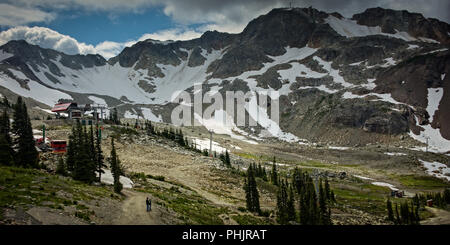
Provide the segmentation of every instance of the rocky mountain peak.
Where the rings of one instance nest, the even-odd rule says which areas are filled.
[[[414,37],[422,37],[436,40],[444,44],[450,44],[450,38],[448,34],[450,31],[450,24],[431,18],[425,18],[421,13],[411,13],[405,10],[401,10],[384,9],[379,7],[377,8],[370,8],[362,13],[353,15],[352,19],[357,21],[358,24],[374,27],[375,26],[380,26],[383,32],[394,34],[398,31],[401,32],[406,32]]]

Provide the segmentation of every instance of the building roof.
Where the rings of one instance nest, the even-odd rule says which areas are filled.
[[[52,110],[50,111],[55,112],[67,111],[70,106],[73,103],[65,103],[61,104],[55,104],[55,105],[52,109]]]

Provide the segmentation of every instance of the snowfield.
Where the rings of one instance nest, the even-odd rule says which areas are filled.
[[[208,139],[203,139],[195,138],[196,137],[192,138],[192,143],[195,144],[196,148],[200,150],[204,150],[205,149],[209,151],[210,147],[210,140]],[[214,141],[212,141],[212,151],[218,153],[216,154],[224,153],[227,149],[223,147],[218,143]]]
[[[447,165],[437,162],[430,162],[419,159],[419,160],[422,164],[426,170],[426,171],[428,174],[438,178],[447,179],[445,180],[450,181],[450,169]]]
[[[31,80],[27,83],[29,90],[20,86],[20,85],[17,81],[12,79],[4,73],[0,73],[0,85],[23,97],[31,98],[35,100],[43,103],[52,107],[57,103],[59,99],[63,98],[64,99],[72,99],[71,95],[52,89],[48,88],[35,81]],[[14,73],[14,75],[20,78],[27,78],[23,73],[15,70],[10,69],[10,71]]]
[[[152,109],[141,107],[142,112],[145,119],[154,122],[163,122],[162,117],[160,114],[158,117],[150,110]]]
[[[381,27],[377,26],[375,27],[371,27],[357,24],[357,21],[344,18],[340,19],[331,15],[325,19],[325,22],[329,24],[331,28],[332,28],[339,34],[347,38],[368,36],[375,35],[382,35],[404,40],[409,42],[412,41],[419,41],[433,43],[440,43],[435,40],[421,37],[415,38],[410,35],[406,32],[400,32],[396,30],[395,34],[386,33],[382,32]]]
[[[383,154],[387,155],[392,156],[407,156],[408,154],[396,152],[386,152]]]
[[[104,173],[102,173],[101,178],[101,183],[112,185],[114,184],[114,180],[111,170],[105,169],[103,169]],[[134,184],[132,180],[124,176],[120,176],[119,180],[122,184],[124,188],[132,188]],[[96,173],[97,177],[100,174]]]
[[[382,182],[372,182],[372,184],[378,186],[387,187],[391,189],[392,190],[397,191],[400,190],[393,185],[388,183]]]
[[[14,56],[14,55],[7,52],[5,52],[2,50],[0,50],[0,62],[2,62],[2,61]]]
[[[428,143],[428,150],[432,152],[442,153],[445,152],[450,151],[450,140],[443,138],[440,132],[439,128],[435,129],[429,124],[425,125],[418,125],[425,130],[420,132],[420,135],[415,135],[411,130],[409,135],[413,138],[423,143]],[[443,96],[443,88],[428,88],[428,104],[426,109],[429,115],[431,120],[432,120],[435,113],[439,106],[441,100]],[[418,118],[416,116],[416,122],[418,122]]]

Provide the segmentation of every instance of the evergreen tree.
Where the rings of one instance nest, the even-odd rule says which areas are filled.
[[[111,170],[114,180],[114,191],[117,193],[121,193],[121,191],[123,187],[121,183],[120,182],[120,177],[121,171],[120,162],[116,153],[116,152],[114,144],[114,138],[111,138],[111,153],[110,160]]]
[[[101,182],[101,174],[104,173],[103,168],[107,166],[104,163],[104,158],[102,153],[101,144],[101,138],[100,133],[101,135],[101,129],[98,124],[97,126],[96,124],[96,131],[95,150],[95,156],[96,170],[98,173],[98,182]]]
[[[94,138],[94,132],[93,127],[94,126],[90,125],[89,134],[89,139],[88,143],[89,155],[92,161],[95,162],[96,162],[96,150]]]
[[[225,165],[229,167],[231,166],[230,156],[228,152],[228,150],[226,150],[225,155]]]
[[[322,185],[322,180],[320,180],[319,185],[319,223],[322,225],[331,225],[331,217],[329,216],[329,212],[327,204],[327,200],[326,193]]]
[[[10,166],[14,165],[14,155],[15,153],[12,147],[12,140],[10,136],[10,124],[9,117],[5,109],[3,113],[0,117],[0,165],[3,165]]]
[[[244,185],[244,189],[246,193],[246,197],[247,209],[251,212],[256,212],[260,213],[259,194],[258,189],[257,191],[257,186],[254,174],[254,170],[252,166],[250,165],[247,171],[247,178]]]
[[[264,166],[262,169],[263,173],[262,174],[262,179],[267,182],[268,181],[267,174]]]
[[[276,204],[277,210],[277,221],[281,224],[283,225],[288,223],[289,219],[288,212],[288,196],[286,188],[285,181],[281,182],[278,188],[277,195],[277,206]]]
[[[331,190],[330,194],[331,202],[336,203],[335,195],[333,190]]]
[[[331,195],[330,186],[327,178],[325,178],[325,190],[324,190],[326,195],[326,199],[327,201],[331,201]]]
[[[75,128],[73,125],[71,134],[69,137],[67,149],[66,158],[66,164],[67,170],[71,172],[74,170],[75,164],[75,155],[77,151],[76,146],[77,148],[75,137],[76,137],[76,133]]]
[[[35,143],[32,131],[31,123],[30,119],[28,115],[26,104],[23,102],[21,97],[19,95],[17,102],[14,106],[14,117],[13,128],[12,132],[17,136],[16,140],[14,142],[17,146],[18,150],[15,157],[15,162],[18,166],[27,167],[37,168],[39,165],[38,157],[38,153],[35,147]]]
[[[73,173],[73,177],[75,180],[79,180],[87,183],[91,183],[96,180],[96,172],[95,174],[96,167],[95,163],[92,159],[90,151],[91,150],[90,145],[90,137],[89,137],[85,127],[82,127],[80,122],[77,119],[78,134],[79,138],[78,140],[80,143],[77,149],[75,161],[75,165]]]
[[[296,219],[295,201],[295,200],[294,192],[292,186],[289,186],[289,195],[287,203],[287,214],[289,221],[295,221]],[[286,183],[287,185],[287,182]]]
[[[11,146],[13,142],[12,141],[10,134],[11,129],[10,126],[10,121],[9,116],[6,110],[7,109],[5,109],[0,117],[0,135],[3,135],[5,139],[8,143]]]
[[[388,220],[390,221],[394,221],[394,215],[392,207],[392,203],[389,198],[388,200],[387,198],[387,204]]]
[[[56,173],[63,176],[67,176],[65,175],[67,174],[65,165],[64,161],[62,157],[61,156],[58,160],[57,169],[56,168]]]
[[[274,156],[273,165],[271,177],[272,183],[277,186],[278,186],[279,182],[278,181],[278,175],[276,165],[276,160]]]
[[[395,218],[396,216],[395,220],[395,224],[399,224],[400,225],[402,224],[398,209],[398,205],[396,203],[395,208]]]
[[[14,152],[4,135],[1,134],[0,137],[0,165],[11,166],[14,164]]]
[[[5,107],[10,108],[10,104],[8,100],[4,95],[3,98],[2,103]]]

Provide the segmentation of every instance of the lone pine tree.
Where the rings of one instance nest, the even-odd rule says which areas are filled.
[[[246,201],[247,209],[251,212],[256,212],[260,213],[259,193],[257,189],[257,184],[255,178],[255,174],[252,165],[250,165],[247,171],[247,177],[244,184],[244,190],[246,194]]]
[[[120,179],[121,171],[120,162],[116,153],[116,152],[114,144],[114,138],[111,138],[111,153],[110,160],[111,170],[114,180],[114,191],[117,193],[121,193],[122,188],[123,188],[122,184],[120,183]]]
[[[386,218],[390,221],[394,221],[394,214],[392,206],[392,201],[391,203],[390,199],[387,199],[387,204],[386,202],[387,206],[388,218]]]
[[[107,166],[104,163],[104,158],[102,153],[101,144],[101,129],[97,123],[96,127],[96,131],[95,148],[95,156],[96,170],[98,173],[98,182],[101,182],[101,176],[103,172],[104,174],[103,168]]]
[[[278,175],[276,165],[276,160],[274,156],[273,162],[273,166],[271,176],[272,185],[273,184],[277,186],[278,186],[279,182],[278,183],[279,178],[278,180]]]

